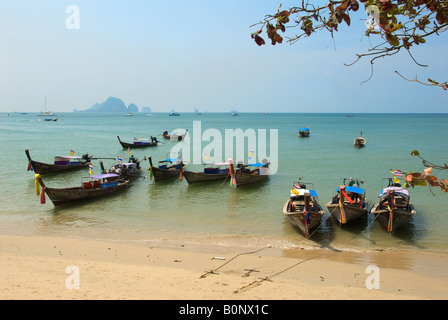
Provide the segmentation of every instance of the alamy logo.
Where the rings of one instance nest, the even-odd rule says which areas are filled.
[[[75,265],[70,265],[66,267],[65,273],[70,275],[66,278],[66,280],[65,284],[67,289],[71,290],[80,288],[80,276],[79,267]]]
[[[70,15],[66,18],[65,25],[68,30],[73,30],[80,29],[80,14],[79,7],[75,5],[68,5],[66,9],[65,13]]]
[[[239,161],[246,162],[251,161],[252,163],[261,162],[265,159],[269,159],[270,164],[270,174],[275,174],[278,168],[278,129],[269,129],[269,150],[267,140],[267,129],[254,129],[250,128],[243,131],[242,129],[224,129],[224,138],[222,132],[214,128],[210,128],[202,131],[202,125],[201,121],[193,121],[193,129],[191,134],[188,130],[183,139],[172,148],[170,154],[170,158],[177,158],[180,154],[183,160],[192,164],[197,164],[219,162],[224,162],[231,158],[236,163]],[[175,132],[179,132],[183,129],[176,129]],[[209,143],[203,146],[204,141]]]
[[[379,268],[375,265],[371,265],[366,268],[366,274],[370,274],[366,279],[365,283],[367,289],[380,289],[380,272]]]

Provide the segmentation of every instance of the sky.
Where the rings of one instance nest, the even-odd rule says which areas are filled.
[[[365,82],[370,76],[371,68],[369,60],[364,59],[351,66],[343,65],[354,61],[357,53],[366,52],[374,40],[365,37],[365,13],[359,11],[352,19],[352,27],[341,26],[332,41],[329,32],[321,32],[291,45],[286,43],[272,46],[265,35],[266,45],[258,47],[249,35],[258,29],[250,26],[262,20],[266,14],[276,13],[281,2],[283,10],[295,5],[296,1],[240,0],[163,0],[0,0],[0,112],[43,112],[47,96],[47,109],[56,112],[71,112],[75,109],[86,110],[94,104],[103,102],[110,96],[122,99],[126,105],[134,102],[139,108],[150,107],[153,112],[192,112],[196,109],[209,112],[262,112],[423,113],[448,113],[448,91],[406,81],[396,74],[395,69],[411,80],[415,77],[423,81],[430,78],[443,82],[448,80],[448,34],[433,38],[425,45],[414,48],[414,57],[420,63],[430,65],[425,68],[417,66],[406,52],[375,61],[373,78]],[[76,6],[78,19],[74,19],[76,14],[69,6]],[[285,35],[293,36],[296,32],[288,29]]]

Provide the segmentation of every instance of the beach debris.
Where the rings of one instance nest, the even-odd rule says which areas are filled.
[[[253,272],[261,272],[253,268],[251,269],[243,269],[244,271],[248,271],[243,275],[242,276],[242,277],[246,277],[251,276],[249,275]]]
[[[212,274],[218,275],[220,273],[218,273],[213,270],[209,270],[211,271],[204,271],[206,272],[199,277],[201,278],[205,278],[207,275]]]
[[[236,255],[229,260],[222,264],[222,265],[215,269],[210,271],[206,271],[203,275],[200,276],[200,278],[205,278],[207,275],[212,274],[219,274],[215,272],[215,271],[226,265],[238,257],[242,255],[247,255],[256,253],[267,248],[261,248],[259,249],[254,251],[242,253],[240,253]],[[223,257],[215,257],[210,260],[218,259],[216,260],[225,260],[225,258]]]

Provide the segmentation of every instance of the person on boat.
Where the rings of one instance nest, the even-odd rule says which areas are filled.
[[[359,183],[352,178],[354,177],[350,177],[349,180],[349,186],[359,187]],[[358,202],[359,198],[359,196],[356,192],[352,192],[350,197],[355,203]]]
[[[352,186],[356,186],[357,184],[356,180],[355,182],[352,176],[351,178],[350,176],[349,180],[349,184],[347,185]]]
[[[137,163],[137,162],[134,156],[132,154],[130,158],[130,163]]]

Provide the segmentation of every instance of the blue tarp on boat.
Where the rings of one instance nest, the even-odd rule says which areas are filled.
[[[352,186],[347,186],[345,190],[349,192],[351,192],[359,194],[363,194],[365,190],[361,188]],[[339,192],[339,187],[334,191]]]

